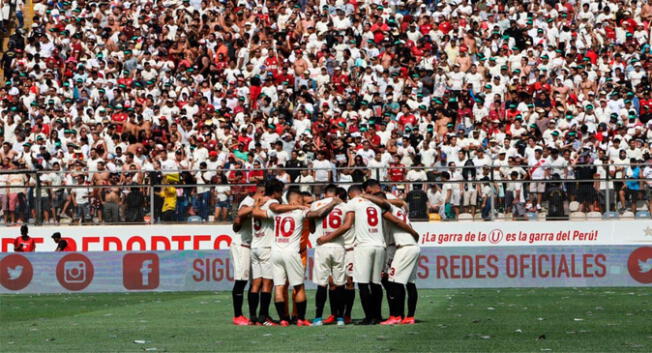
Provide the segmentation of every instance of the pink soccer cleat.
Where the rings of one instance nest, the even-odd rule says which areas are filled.
[[[413,317],[405,317],[401,322],[401,324],[406,325],[406,324],[411,325],[416,323],[415,318]]]
[[[380,323],[380,325],[393,325],[400,324],[402,321],[400,316],[390,316],[388,319]]]

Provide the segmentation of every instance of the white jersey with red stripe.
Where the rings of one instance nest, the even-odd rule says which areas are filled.
[[[274,240],[274,219],[272,218],[274,214],[269,207],[275,203],[280,203],[275,199],[270,199],[263,204],[260,208],[266,212],[266,218],[262,219],[256,218],[252,219],[253,236],[251,244],[251,248],[265,248],[271,247]]]
[[[250,245],[252,240],[253,230],[253,222],[243,222],[240,231],[236,232],[233,238],[231,243],[234,244]],[[239,204],[238,211],[244,207],[253,207],[256,201],[252,197],[248,196]]]
[[[320,237],[332,233],[340,227],[344,222],[346,205],[344,203],[337,205],[325,216],[321,219],[315,221],[315,236]],[[352,247],[352,230],[350,230],[341,236],[327,243],[320,245],[323,246],[330,246],[341,247],[345,245],[347,238],[351,240],[350,246]],[[316,201],[311,204],[311,211],[316,211],[331,203],[334,198],[331,197]]]
[[[392,239],[394,244],[398,246],[412,245],[416,245],[417,243],[414,239],[411,234],[391,223],[389,226],[391,235],[390,236]],[[407,215],[407,213],[404,209],[391,205],[391,213],[396,217],[401,220],[408,225],[411,226],[411,223]]]
[[[308,211],[302,209],[278,214],[273,214],[274,222],[274,241],[272,247],[272,251],[277,250],[288,250],[300,252],[304,221],[304,220]]]
[[[385,247],[384,231],[382,213],[382,209],[374,203],[361,197],[356,197],[347,202],[344,208],[347,212],[354,212],[355,218],[354,232],[355,242],[355,246],[376,246]]]

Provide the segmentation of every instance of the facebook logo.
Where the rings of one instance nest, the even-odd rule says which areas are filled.
[[[123,260],[123,284],[126,289],[131,290],[150,290],[158,288],[159,284],[159,259],[157,254],[153,253],[129,253],[124,255]]]

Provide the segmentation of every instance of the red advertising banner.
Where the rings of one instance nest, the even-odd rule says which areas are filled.
[[[500,246],[580,245],[611,245],[652,244],[652,221],[645,220],[617,221],[575,222],[568,221],[490,222],[417,222],[412,224],[421,235],[420,242],[421,247]],[[55,226],[30,227],[30,235],[36,240],[36,252],[53,251],[56,246],[49,237],[55,232],[60,232],[70,245],[73,251],[154,251],[181,250],[211,250],[228,249],[233,233],[230,225],[141,225],[137,226]],[[19,228],[0,228],[0,252],[12,252],[14,239],[19,235]],[[311,236],[310,245],[315,244],[315,239]]]

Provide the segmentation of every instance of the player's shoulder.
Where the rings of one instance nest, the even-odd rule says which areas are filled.
[[[250,196],[246,196],[241,202],[239,206],[239,208],[245,207],[249,207],[254,205],[255,203],[255,199]]]
[[[312,203],[310,207],[311,210],[316,210],[321,208],[328,204],[332,201],[332,198],[330,197],[322,199],[318,200],[317,200]]]
[[[268,207],[272,205],[273,204],[278,203],[280,202],[276,199],[272,198],[268,200],[264,203],[265,204],[262,206],[266,207],[264,206]]]

